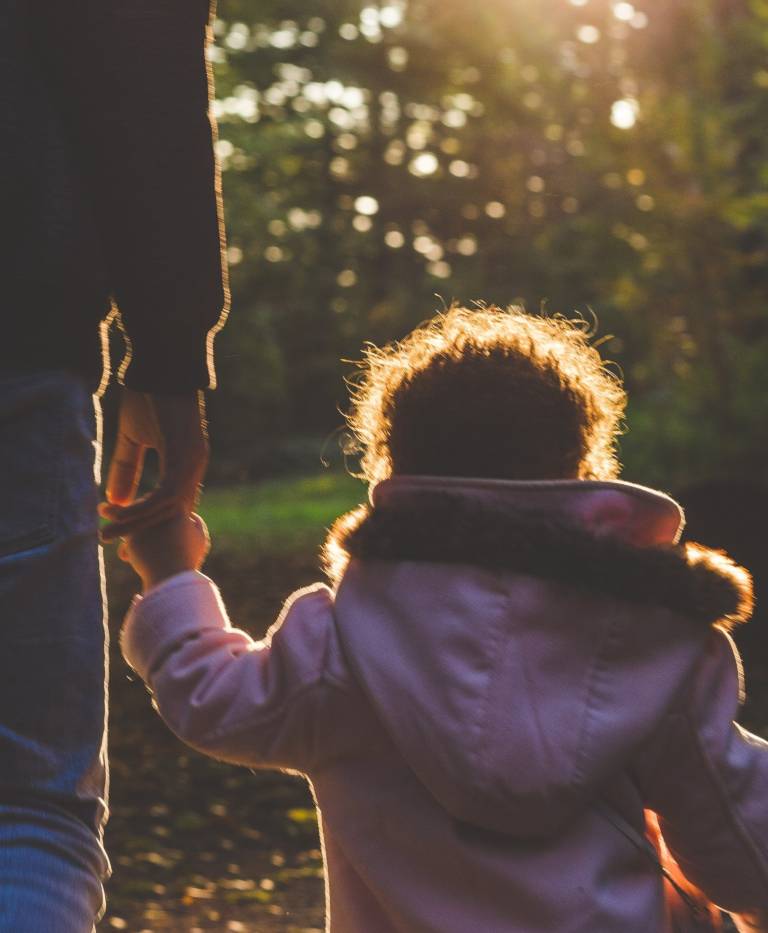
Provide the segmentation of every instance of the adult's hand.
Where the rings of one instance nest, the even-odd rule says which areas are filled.
[[[101,537],[104,542],[131,535],[175,517],[193,513],[208,460],[208,447],[203,392],[192,392],[180,395],[155,395],[122,388],[117,439],[109,469],[106,494],[108,502],[100,504],[99,513],[110,521],[102,528]],[[157,486],[142,498],[134,499],[143,471],[145,454],[148,449],[155,449],[159,455],[160,477]]]

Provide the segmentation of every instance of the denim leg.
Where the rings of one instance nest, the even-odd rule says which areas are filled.
[[[90,933],[103,908],[103,882],[110,874],[102,839],[107,812],[106,712],[107,671],[103,576],[96,511],[100,445],[98,404],[78,377],[60,371],[18,376],[0,375],[0,933]]]

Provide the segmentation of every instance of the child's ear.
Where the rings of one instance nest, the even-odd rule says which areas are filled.
[[[637,498],[620,490],[596,490],[585,498],[579,509],[581,518],[589,529],[599,536],[615,536],[628,543],[641,547],[663,546],[678,542],[683,524],[682,510],[670,499],[658,498]]]

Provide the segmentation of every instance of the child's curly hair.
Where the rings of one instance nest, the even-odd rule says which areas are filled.
[[[412,332],[401,342],[366,350],[358,378],[352,382],[352,408],[347,419],[361,453],[362,477],[372,484],[395,474],[413,474],[516,479],[612,479],[620,472],[614,445],[627,399],[619,379],[607,370],[584,322],[529,314],[520,308],[481,307],[477,310],[454,306]]]

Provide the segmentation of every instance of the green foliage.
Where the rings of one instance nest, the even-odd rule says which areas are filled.
[[[207,489],[201,503],[201,512],[209,527],[216,548],[245,550],[250,549],[275,551],[301,550],[318,546],[322,542],[326,530],[337,517],[357,505],[365,498],[366,490],[360,481],[344,474],[326,472],[320,475],[283,480],[273,480],[259,484]]]
[[[605,348],[624,371],[633,403],[624,453],[631,477],[669,485],[691,477],[752,468],[766,441],[765,363],[768,341],[766,254],[768,75],[768,5],[762,0],[639,0],[634,5],[606,0],[488,0],[471,6],[454,0],[221,0],[216,30],[217,107],[235,301],[231,323],[219,338],[220,389],[212,410],[219,452],[241,462],[268,437],[333,430],[344,402],[342,358],[357,358],[362,341],[396,339],[446,301],[480,299],[563,312],[594,310],[604,331],[618,335]]]

